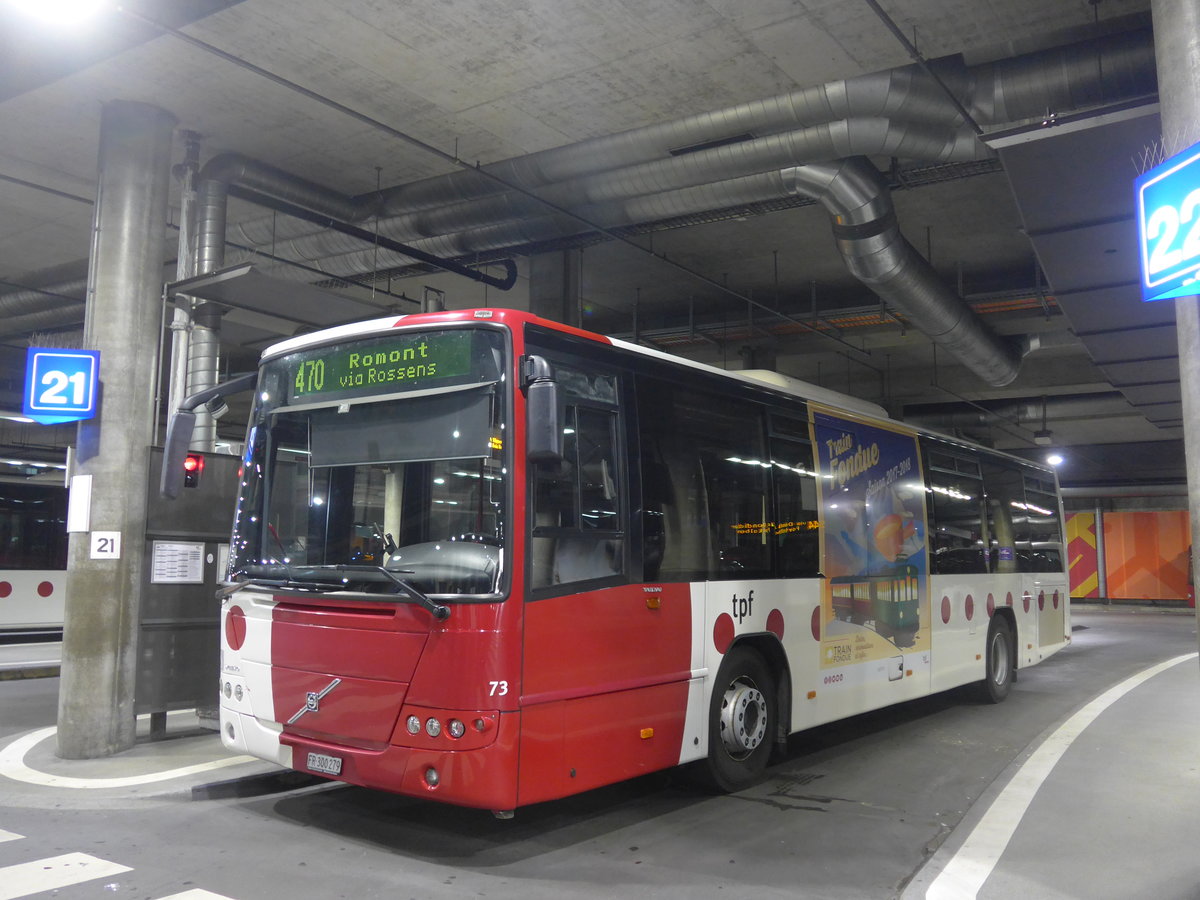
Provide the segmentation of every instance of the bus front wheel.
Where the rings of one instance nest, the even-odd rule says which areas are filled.
[[[746,788],[759,780],[765,771],[777,726],[777,706],[774,681],[762,655],[747,647],[739,646],[730,650],[719,669],[710,704],[709,729],[708,780],[720,791],[733,792]]]
[[[989,703],[998,703],[1004,700],[1010,692],[1014,677],[1015,661],[1014,638],[1010,624],[1006,617],[996,616],[990,621],[985,648],[985,677],[977,684],[979,700]]]

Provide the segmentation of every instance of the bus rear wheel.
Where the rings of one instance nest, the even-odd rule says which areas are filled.
[[[735,792],[756,783],[765,771],[777,727],[777,705],[774,681],[762,656],[751,648],[739,646],[730,650],[720,667],[710,703],[709,730],[708,781],[721,792]]]
[[[989,703],[999,703],[1009,695],[1014,678],[1015,663],[1014,638],[1010,624],[1004,616],[996,616],[990,621],[985,648],[985,677],[977,685],[977,695],[981,701]]]

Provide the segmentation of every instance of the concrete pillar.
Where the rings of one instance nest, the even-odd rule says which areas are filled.
[[[581,268],[581,250],[564,250],[556,252],[541,254],[531,258],[529,274],[530,311],[547,319],[575,326],[580,326]]]
[[[92,758],[110,755],[133,746],[135,735],[134,697],[140,593],[144,552],[149,453],[153,439],[154,351],[160,340],[162,275],[172,136],[175,118],[161,109],[137,102],[115,101],[104,105],[101,122],[98,181],[83,345],[101,352],[98,415],[78,426],[75,475],[91,475],[90,531],[119,533],[119,558],[91,558],[90,534],[77,532],[70,537],[58,723],[57,754],[64,758]]]
[[[1162,126],[1167,155],[1172,155],[1200,141],[1200,4],[1193,0],[1151,0]],[[1191,296],[1175,299],[1183,408],[1183,425],[1189,500],[1190,523],[1194,553],[1195,542],[1200,536],[1200,297]],[[1196,614],[1200,624],[1200,603]]]

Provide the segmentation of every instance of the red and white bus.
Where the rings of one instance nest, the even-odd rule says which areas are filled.
[[[264,352],[248,431],[223,612],[221,727],[226,746],[300,770],[375,788],[509,814],[513,809],[693,761],[724,791],[753,784],[790,733],[972,682],[989,701],[1005,698],[1017,668],[1035,665],[1071,639],[1061,512],[1053,471],[891,421],[878,407],[769,373],[729,373],[514,311],[483,309],[386,318],[290,339]]]
[[[0,643],[61,641],[64,615],[67,545],[66,521],[67,489],[61,484],[61,466],[41,463],[26,466],[36,472],[52,471],[59,477],[54,481],[36,475],[20,481],[0,478]]]

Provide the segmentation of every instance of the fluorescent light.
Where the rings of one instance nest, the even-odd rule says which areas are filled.
[[[8,4],[20,13],[49,25],[71,26],[80,25],[94,18],[103,10],[112,5],[106,0],[8,0]]]

